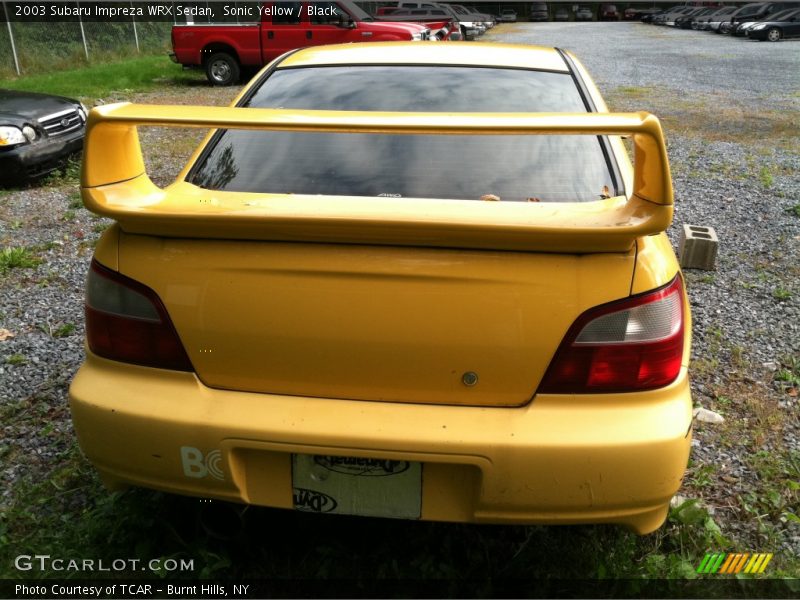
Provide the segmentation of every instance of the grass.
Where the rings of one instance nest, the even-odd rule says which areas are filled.
[[[56,328],[51,335],[56,338],[66,337],[72,334],[76,331],[76,326],[72,323],[66,323]]]
[[[11,355],[6,358],[5,362],[10,365],[22,365],[27,363],[26,359],[23,354],[16,353]]]
[[[695,487],[702,488],[711,486],[717,474],[717,469],[716,465],[710,464],[706,464],[689,470],[687,476],[692,482]]]
[[[772,187],[774,183],[774,179],[771,172],[767,166],[762,166],[759,172],[759,180],[764,188],[768,189]]]
[[[785,301],[791,298],[792,294],[790,290],[782,287],[779,287],[773,290],[773,297],[780,301]]]
[[[800,356],[790,356],[783,359],[781,367],[776,372],[774,377],[776,381],[781,382],[783,388],[788,389],[795,389],[800,388]]]
[[[23,247],[8,247],[0,251],[0,275],[4,275],[10,270],[18,268],[34,268],[40,264],[41,260],[35,256],[30,249]]]
[[[797,523],[800,519],[798,508],[800,504],[800,451],[793,449],[778,452],[762,450],[752,453],[748,458],[749,465],[764,483],[757,494],[751,492],[740,496],[739,501],[745,511],[758,521],[760,531],[768,537],[776,535],[774,523],[785,522]]]
[[[113,63],[100,64],[54,72],[20,77],[3,82],[3,87],[7,88],[54,94],[80,99],[88,103],[94,103],[97,99],[106,98],[115,92],[136,90],[138,92],[150,90],[160,86],[200,79],[198,73],[184,70],[164,56],[144,56]]]
[[[79,185],[80,181],[81,163],[80,159],[73,158],[69,158],[64,167],[51,173],[45,178],[44,185],[50,186],[65,185],[75,186]],[[82,201],[79,200],[80,204],[75,207],[72,197],[76,192],[72,192],[69,201],[70,209],[82,207]]]
[[[38,327],[44,333],[54,338],[59,338],[66,337],[73,334],[77,328],[73,323],[66,323],[54,328],[48,323],[46,324],[39,324]]]
[[[644,86],[622,86],[615,89],[615,92],[632,99],[645,98],[653,94],[653,88]]]
[[[71,210],[75,210],[80,209],[84,207],[82,199],[80,192],[72,192],[68,197],[68,208]]]

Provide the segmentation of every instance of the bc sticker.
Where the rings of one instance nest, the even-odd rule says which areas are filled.
[[[220,450],[213,450],[204,455],[202,451],[194,447],[184,446],[180,448],[182,464],[185,476],[192,478],[203,478],[209,475],[218,480],[224,480],[224,474],[221,467],[222,457]]]

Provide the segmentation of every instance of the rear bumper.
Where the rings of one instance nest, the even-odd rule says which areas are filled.
[[[539,395],[529,406],[512,409],[402,404],[281,396],[212,389],[203,385],[195,375],[121,364],[90,355],[70,387],[70,402],[77,436],[84,452],[111,487],[140,486],[174,493],[292,509],[291,453],[317,454],[418,461],[423,463],[422,520],[495,523],[617,523],[646,534],[663,524],[669,501],[680,485],[690,450],[691,401],[686,371],[668,388],[645,393],[579,397]],[[186,474],[181,456],[183,446],[205,454],[220,451],[219,476]]]

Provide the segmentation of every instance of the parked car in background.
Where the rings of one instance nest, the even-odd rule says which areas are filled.
[[[492,28],[497,24],[497,18],[493,14],[486,12],[482,12],[473,7],[464,7],[468,12],[484,21],[484,22],[490,30]]]
[[[512,9],[503,9],[500,13],[500,21],[505,22],[517,22],[517,13]]]
[[[83,147],[87,114],[85,106],[77,100],[58,96],[22,91],[0,89],[0,184],[5,185],[19,184],[39,178],[64,166],[69,158],[80,153]]]
[[[421,20],[428,23],[437,20],[441,22],[444,18],[454,25],[463,40],[473,40],[485,33],[485,28],[480,22],[472,20],[474,17],[470,16],[468,17],[458,13],[450,6],[446,4],[438,4],[432,8],[409,8],[405,7],[399,9],[391,15],[379,18],[382,20],[391,21]],[[450,39],[454,39],[451,33]]]
[[[554,21],[569,21],[570,15],[569,10],[565,7],[559,6],[555,9],[554,16]]]
[[[703,31],[709,30],[711,27],[711,23],[717,23],[716,27],[718,27],[720,22],[737,10],[736,7],[729,6],[719,8],[719,7],[709,14],[698,17],[692,22],[692,29]]]
[[[484,27],[484,31],[490,29],[497,23],[492,15],[481,13],[472,8],[470,8],[457,4],[444,4],[450,7],[461,19],[474,22]]]
[[[594,15],[591,7],[584,5],[580,5],[575,14],[575,21],[589,21],[593,20]]]
[[[626,20],[641,20],[645,17],[652,17],[652,15],[659,13],[662,9],[654,7],[647,7],[643,8],[637,7],[628,7],[623,12],[623,18]]]
[[[611,113],[582,64],[567,51],[514,44],[378,43],[313,47],[284,55],[249,84],[232,107],[109,104],[91,112],[81,188],[86,209],[114,220],[95,246],[86,286],[86,358],[68,390],[73,423],[82,451],[111,489],[137,486],[208,499],[319,513],[478,523],[612,523],[645,535],[662,526],[686,468],[692,443],[692,400],[688,377],[692,321],[684,281],[667,234],[675,207],[666,147],[659,120],[647,112]],[[162,190],[147,177],[137,135],[137,125],[213,128],[176,181]],[[632,160],[620,135],[631,139]]]
[[[530,10],[529,21],[549,21],[549,14],[548,7],[547,3],[537,2],[530,5]]]
[[[478,31],[473,32],[470,28],[464,27],[455,13],[449,5],[438,5],[433,8],[399,8],[388,14],[375,17],[379,21],[405,23],[415,23],[423,25],[430,30],[430,39],[440,41],[449,40],[456,41],[462,39],[473,39],[478,35]]]
[[[602,4],[599,11],[598,16],[598,20],[603,21],[612,20],[614,21],[619,20],[619,13],[616,5],[612,4]]]
[[[767,41],[776,42],[784,39],[800,37],[800,10],[789,14],[785,14],[779,19],[773,18],[757,23],[747,31],[747,36],[751,39],[762,41]]]
[[[791,8],[800,8],[800,2],[793,1],[791,2],[764,2],[747,4],[732,14],[730,20],[721,24],[719,32],[725,34],[733,34],[740,23],[750,21],[763,21],[768,17],[778,12]]]
[[[734,36],[743,36],[747,35],[747,31],[749,30],[758,23],[768,21],[772,22],[777,21],[782,21],[787,17],[793,16],[800,8],[800,7],[794,7],[775,13],[764,19],[755,19],[751,21],[742,21],[732,33]]]
[[[679,6],[679,7],[668,10],[654,17],[653,24],[657,25],[674,26],[676,19],[686,14],[696,11],[698,8],[691,6]]]
[[[690,11],[679,17],[675,21],[674,26],[683,29],[691,29],[693,21],[701,16],[710,14],[716,10],[716,8],[698,7],[695,11]]]
[[[651,24],[655,24],[656,19],[665,13],[668,9],[653,9],[649,12],[643,12],[640,18],[641,22]]]
[[[239,82],[242,66],[261,66],[290,50],[306,46],[371,41],[420,41],[430,39],[430,30],[422,24],[403,22],[378,22],[351,0],[336,1],[264,2],[259,22],[254,24],[185,24],[172,26],[172,60],[185,66],[198,66],[204,68],[208,79],[213,85],[231,85]]]

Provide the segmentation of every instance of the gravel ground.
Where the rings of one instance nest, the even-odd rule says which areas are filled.
[[[484,38],[488,41],[521,43],[560,47],[571,51],[584,63],[601,89],[618,86],[664,86],[688,95],[718,91],[726,93],[731,104],[745,103],[757,108],[773,105],[798,109],[797,91],[800,86],[800,40],[787,40],[777,43],[760,42],[709,33],[654,26],[633,22],[608,23],[524,23],[496,28]]]
[[[697,424],[692,463],[682,495],[702,498],[726,534],[739,542],[742,550],[800,553],[798,526],[785,522],[785,507],[797,502],[797,494],[780,489],[775,511],[762,508],[758,500],[768,494],[764,463],[754,462],[753,456],[774,455],[800,459],[800,429],[796,390],[774,379],[775,372],[793,356],[800,358],[800,218],[790,210],[800,202],[798,131],[800,43],[759,43],[695,32],[668,30],[634,23],[584,24],[522,24],[498,26],[486,40],[561,46],[573,50],[592,74],[613,110],[650,110],[664,120],[674,174],[677,206],[675,222],[669,234],[675,246],[682,223],[714,226],[720,239],[718,269],[713,272],[686,271],[694,319],[693,384],[695,403],[725,415],[723,425]],[[3,247],[27,247],[41,262],[35,268],[17,268],[0,275],[0,338],[14,334],[0,343],[0,509],[12,501],[16,480],[47,477],[48,468],[74,444],[66,401],[67,386],[83,358],[83,282],[94,244],[107,222],[75,205],[76,181],[62,178],[37,188],[0,191],[0,241]],[[200,136],[148,131],[143,137],[151,175],[162,185],[174,175]],[[123,98],[147,103],[226,104],[235,91],[209,88],[199,84]]]

